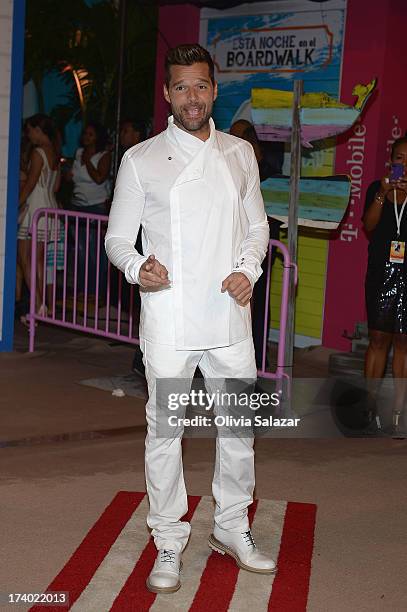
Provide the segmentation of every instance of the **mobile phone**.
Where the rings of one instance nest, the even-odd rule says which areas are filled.
[[[400,179],[404,176],[404,165],[399,163],[393,163],[395,164],[391,164],[391,168],[390,181],[396,181]]]

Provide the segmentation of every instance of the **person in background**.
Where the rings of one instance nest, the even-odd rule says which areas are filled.
[[[24,274],[22,262],[20,260],[20,255],[17,251],[16,281],[15,302],[15,318],[25,325],[29,325],[25,316],[29,309],[29,292],[24,280]],[[29,169],[29,164],[32,151],[34,147],[27,136],[23,127],[20,150],[20,166],[19,189],[20,194],[28,177]],[[18,227],[26,214],[26,201],[19,206],[18,215]]]
[[[147,136],[147,130],[144,122],[129,119],[125,119],[121,125],[120,136],[120,144],[123,155],[127,150],[145,140]],[[145,370],[142,358],[142,353],[140,347],[137,345],[132,362],[132,371],[144,378],[145,376]],[[137,236],[135,247],[138,252],[142,253],[141,229],[140,229]],[[134,306],[139,312],[141,305],[140,296],[138,291],[135,291],[134,296]],[[128,291],[124,291],[122,296],[125,302]]]
[[[283,161],[284,145],[281,143],[261,143],[258,139],[254,126],[247,120],[239,119],[230,128],[230,134],[237,136],[249,142],[252,146],[258,163],[260,182],[264,181],[272,176],[281,174]]]
[[[128,118],[121,123],[120,134],[120,145],[122,154],[131,147],[145,140],[147,136],[147,131],[145,122],[137,120],[133,120]]]
[[[272,145],[268,147],[265,143],[260,143],[253,125],[248,120],[238,120],[230,127],[230,134],[234,135],[247,141],[252,145],[258,165],[260,180],[261,182],[273,176],[281,174],[284,154],[284,145],[281,143],[266,143]],[[257,368],[261,369],[262,364],[264,333],[264,327],[267,281],[267,256],[262,263],[262,267],[263,273],[254,287],[253,296],[252,326]],[[270,231],[270,239],[279,240],[279,229],[282,223],[268,216],[269,229]],[[269,329],[270,308],[267,309],[267,329]],[[269,365],[268,360],[268,353],[266,350],[266,369]],[[275,255],[275,250],[274,248],[272,262],[274,261]]]
[[[60,149],[60,137],[55,125],[51,118],[43,114],[36,114],[26,120],[25,125],[25,132],[33,148],[30,155],[27,171],[21,182],[21,188],[19,200],[20,209],[18,235],[18,255],[27,288],[31,287],[31,237],[29,233],[34,213],[40,208],[57,208],[55,193],[59,189],[60,175],[59,169]],[[41,216],[38,223],[37,244],[36,309],[37,313],[43,316],[47,315],[46,297],[42,295],[44,262],[45,252],[44,243],[53,239],[55,224],[52,219],[48,219],[48,224],[45,228],[45,217]]]
[[[71,175],[73,183],[73,196],[71,210],[99,215],[107,214],[107,204],[111,190],[110,172],[111,166],[111,152],[107,149],[108,139],[107,131],[100,123],[92,121],[87,123],[83,131],[81,141],[82,145],[76,152]],[[86,266],[88,266],[88,292],[94,293],[96,289],[96,263],[98,259],[100,263],[99,282],[99,295],[103,296],[106,287],[107,261],[102,245],[103,241],[101,236],[99,254],[97,254],[97,231],[95,222],[90,223],[89,234],[88,261],[86,261],[86,221],[82,220],[79,224],[78,241],[78,270],[77,287],[79,292],[84,292]],[[74,226],[72,222],[71,236],[74,232]]]
[[[369,343],[365,358],[365,377],[376,382],[384,376],[389,350],[393,345],[393,355],[392,366],[395,385],[395,403],[393,413],[394,429],[407,432],[406,413],[407,351],[407,213],[405,209],[407,204],[407,137],[394,141],[391,152],[391,163],[404,166],[404,172],[400,179],[392,181],[388,175],[372,183],[367,191],[363,221],[364,227],[370,238],[369,245],[365,290],[369,335]]]

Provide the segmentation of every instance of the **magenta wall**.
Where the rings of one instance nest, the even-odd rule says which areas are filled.
[[[356,83],[365,83],[378,76],[377,92],[370,99],[361,120],[345,138],[338,139],[336,158],[336,172],[351,174],[353,181],[351,201],[344,221],[336,236],[330,241],[329,249],[322,344],[325,346],[348,351],[351,343],[342,337],[345,330],[352,334],[356,322],[366,320],[364,300],[364,281],[367,258],[367,240],[361,224],[366,189],[371,182],[382,175],[392,141],[404,133],[407,127],[407,54],[405,50],[405,25],[407,21],[407,0],[373,0],[367,4],[359,0],[348,0],[347,16],[341,86],[341,101],[353,104],[352,89]],[[199,42],[200,10],[192,5],[174,5],[160,7],[157,51],[154,130],[155,134],[166,127],[168,108],[162,93],[164,74],[163,64],[168,42],[172,46],[186,42]]]
[[[389,153],[391,142],[404,133],[407,126],[407,106],[405,102],[407,91],[407,58],[403,48],[405,36],[404,30],[407,17],[407,3],[403,0],[382,0],[378,2],[370,2],[368,12],[365,3],[356,0],[348,0],[348,6],[341,86],[341,101],[353,104],[352,89],[356,83],[368,83],[374,76],[378,77],[377,91],[369,101],[361,121],[338,144],[336,155],[336,172],[352,175],[352,195],[346,217],[336,238],[329,243],[329,250],[324,318],[323,346],[345,350],[350,349],[350,342],[342,337],[344,330],[352,333],[356,322],[366,320],[364,297],[364,281],[367,258],[367,240],[361,224],[366,189],[373,180],[382,176]]]
[[[173,47],[185,43],[194,43],[199,41],[200,13],[200,9],[194,6],[188,4],[181,5],[163,6],[159,8],[159,19],[158,26],[159,30],[157,44],[156,74],[155,95],[154,124],[154,134],[166,129],[168,112],[168,106],[163,97],[164,67],[164,61],[168,46]]]

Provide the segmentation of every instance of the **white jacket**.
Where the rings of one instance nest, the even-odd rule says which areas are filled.
[[[250,304],[241,308],[227,292],[221,293],[222,281],[233,271],[243,272],[254,286],[261,273],[261,264],[268,246],[269,228],[260,189],[257,161],[251,145],[243,140],[216,130],[212,119],[210,136],[188,163],[179,148],[174,130],[178,130],[170,116],[168,129],[154,137],[131,148],[125,153],[118,174],[105,242],[107,255],[113,264],[123,271],[128,283],[137,283],[140,266],[151,253],[168,269],[171,287],[156,291],[141,291],[140,338],[156,343],[172,345],[181,350],[205,349],[231,345],[247,338],[251,333]],[[144,257],[133,248],[141,222]]]

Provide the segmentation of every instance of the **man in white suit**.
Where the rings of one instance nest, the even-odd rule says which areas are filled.
[[[117,179],[106,239],[106,251],[112,263],[125,273],[128,282],[140,284],[142,301],[140,324],[140,340],[149,392],[146,408],[147,428],[145,461],[146,483],[150,506],[148,520],[158,551],[157,558],[146,584],[153,592],[174,592],[180,587],[180,559],[190,534],[190,523],[181,520],[188,507],[182,467],[181,435],[162,437],[156,435],[162,409],[155,399],[159,379],[182,379],[190,385],[197,365],[206,379],[256,379],[256,368],[251,330],[250,301],[254,285],[261,273],[261,263],[267,250],[269,230],[260,189],[257,162],[251,144],[216,130],[211,115],[217,91],[211,54],[198,45],[182,45],[167,52],[164,97],[171,106],[172,113],[165,131],[127,151],[124,155]],[[232,556],[241,568],[260,573],[275,572],[275,563],[257,550],[250,531],[247,510],[253,499],[254,479],[253,437],[232,436],[217,437],[213,493],[216,504],[214,529],[209,539],[210,548]],[[134,246],[141,223],[144,257],[135,250]]]

